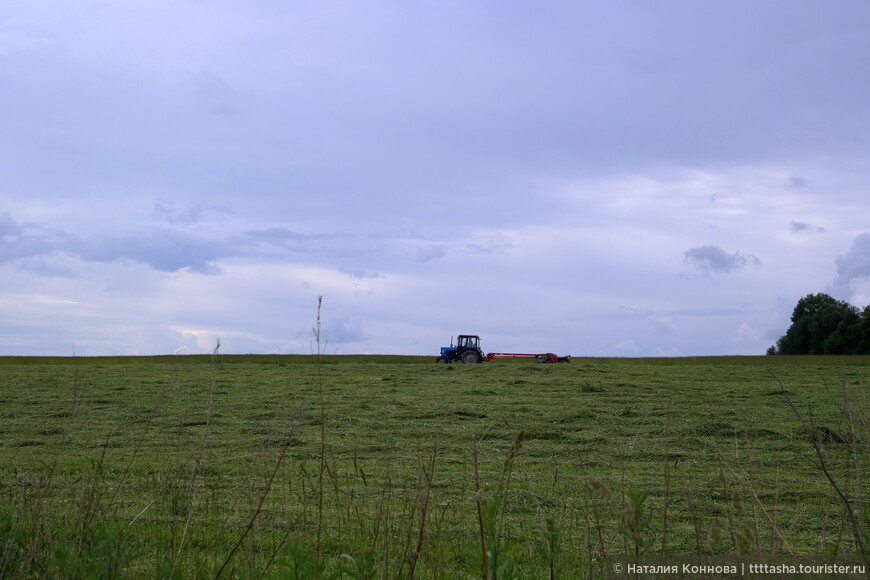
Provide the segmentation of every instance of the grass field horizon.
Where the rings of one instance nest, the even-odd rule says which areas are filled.
[[[862,555],[870,530],[867,503],[870,453],[870,395],[866,383],[870,357],[741,356],[658,358],[573,358],[569,365],[543,365],[531,360],[500,360],[477,365],[435,365],[433,356],[375,355],[216,355],[116,357],[0,357],[0,577],[314,577],[418,578],[602,577],[616,557],[643,555]]]
[[[766,365],[791,364],[805,365],[809,364],[861,366],[870,366],[870,355],[808,355],[726,354],[719,355],[641,356],[569,356],[571,362],[617,362],[652,364],[673,364],[683,362],[761,362]],[[256,362],[269,363],[322,364],[356,362],[410,363],[434,363],[437,356],[432,354],[348,353],[337,354],[293,353],[219,353],[219,358],[223,363]],[[185,361],[212,364],[215,354],[197,353],[173,354],[86,355],[75,354],[63,355],[0,355],[0,365],[39,362],[50,364],[104,363],[155,362]],[[535,364],[535,360],[530,357],[497,359],[484,364],[498,365],[523,364]],[[450,364],[462,365],[461,361]]]

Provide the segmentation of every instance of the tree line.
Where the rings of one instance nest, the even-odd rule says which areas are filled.
[[[824,293],[806,295],[799,300],[791,316],[791,325],[784,336],[768,349],[767,354],[800,355],[806,354],[821,355],[870,354],[870,305],[862,310],[844,301],[836,299]]]

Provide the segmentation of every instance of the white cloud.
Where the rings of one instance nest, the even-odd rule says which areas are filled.
[[[626,356],[630,357],[640,355],[641,351],[637,344],[635,339],[628,339],[615,344],[610,349],[613,355],[618,356]]]
[[[657,333],[666,335],[678,333],[678,328],[669,318],[665,317],[658,317],[654,319],[655,328]]]
[[[682,351],[676,347],[664,348],[666,347],[656,347],[652,350],[651,355],[655,357],[680,357],[687,355]]]
[[[742,323],[737,330],[737,340],[741,342],[756,343],[759,339],[758,333],[747,323]]]
[[[844,254],[837,257],[835,261],[837,270],[837,276],[832,285],[832,292],[841,299],[851,299],[855,293],[853,285],[857,282],[870,278],[870,233],[864,232],[856,237],[848,251]]]
[[[321,328],[321,340],[324,345],[333,345],[364,342],[368,337],[363,328],[363,323],[361,319],[352,317],[343,316],[335,318],[330,318]]]

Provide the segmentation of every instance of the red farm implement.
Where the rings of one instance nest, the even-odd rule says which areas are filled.
[[[525,353],[488,353],[483,361],[489,361],[493,359],[512,358],[536,358],[539,363],[566,363],[570,362],[570,356],[559,357],[553,353],[541,353],[537,354]]]

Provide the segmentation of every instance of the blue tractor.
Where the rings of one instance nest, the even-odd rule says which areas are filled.
[[[452,345],[452,338],[450,347],[441,347],[441,353],[435,362],[439,364],[447,364],[454,361],[460,361],[464,364],[476,364],[485,360],[485,356],[483,352],[480,348],[480,339],[478,335],[458,335],[456,343],[456,347]]]

